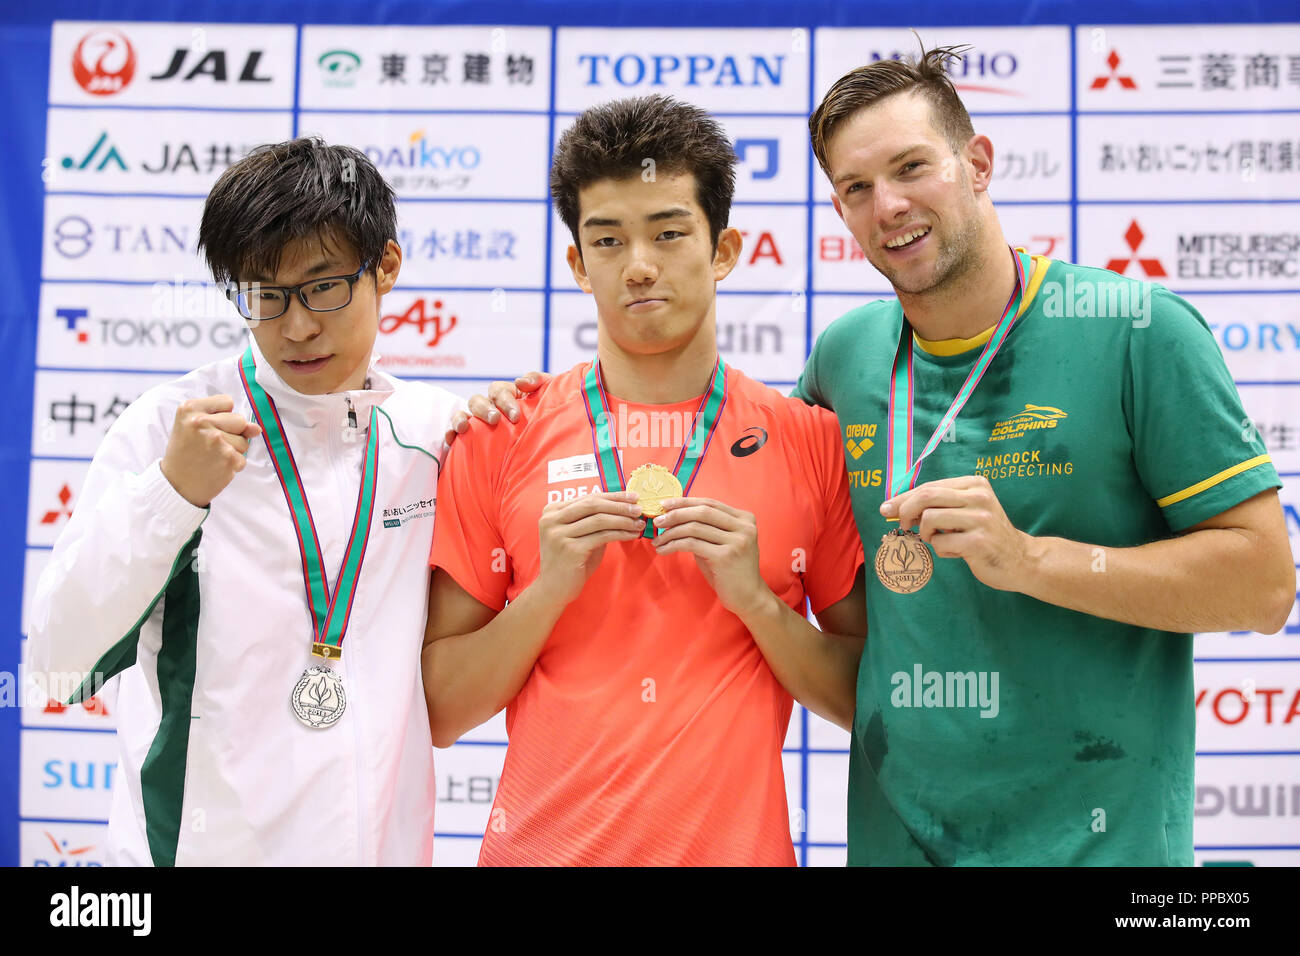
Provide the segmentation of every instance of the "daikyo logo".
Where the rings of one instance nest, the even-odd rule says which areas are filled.
[[[481,162],[481,153],[475,146],[441,146],[432,144],[427,138],[424,130],[417,130],[410,135],[408,147],[382,147],[369,145],[364,148],[364,153],[378,168],[454,170],[469,170],[477,168]]]

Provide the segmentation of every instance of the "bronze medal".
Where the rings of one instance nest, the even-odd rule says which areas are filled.
[[[895,593],[908,594],[918,591],[930,580],[933,570],[933,559],[928,548],[917,533],[909,530],[894,529],[882,536],[881,544],[875,556],[875,570],[882,584]]]
[[[654,518],[664,513],[663,501],[670,498],[681,497],[683,493],[682,486],[674,474],[665,467],[655,464],[645,464],[634,470],[627,481],[627,490],[637,493],[642,510],[642,515],[647,518]]]

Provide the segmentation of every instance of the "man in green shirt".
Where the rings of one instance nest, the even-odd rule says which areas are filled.
[[[869,303],[838,319],[818,338],[795,394],[835,410],[844,433],[855,519],[875,574],[868,574],[869,637],[859,670],[850,760],[847,855],[851,865],[1189,865],[1191,861],[1194,719],[1191,631],[1280,630],[1295,598],[1295,574],[1276,489],[1280,483],[1203,318],[1183,300],[1161,287],[1009,249],[987,191],[993,164],[993,144],[975,131],[943,68],[955,51],[940,48],[911,63],[884,61],[854,70],[836,82],[810,120],[813,148],[834,189],[833,205],[872,263],[891,281],[898,299]]]
[[[898,299],[870,303],[836,320],[817,341],[795,394],[835,411],[842,429],[855,518],[868,558],[868,638],[858,672],[848,800],[848,861],[865,865],[1189,865],[1192,861],[1194,714],[1191,633],[1247,629],[1271,634],[1283,626],[1295,596],[1295,574],[1276,488],[1281,485],[1204,321],[1189,304],[1157,285],[1009,250],[988,193],[994,146],[974,129],[943,68],[956,51],[939,49],[911,64],[885,60],[853,71],[835,83],[809,122],[814,151],[834,188],[834,206],[872,263],[891,281]],[[494,385],[492,395],[508,416],[518,389],[533,390],[540,375]],[[489,421],[498,414],[482,399],[470,406]]]

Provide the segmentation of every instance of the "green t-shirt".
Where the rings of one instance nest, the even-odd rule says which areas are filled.
[[[1104,620],[982,585],[961,559],[936,558],[932,580],[919,592],[899,595],[883,587],[871,568],[882,537],[892,526],[878,512],[886,492],[888,383],[903,317],[897,300],[872,302],[839,318],[819,337],[794,394],[836,411],[844,436],[854,515],[868,558],[868,637],[860,668],[850,758],[847,859],[851,865],[1191,865],[1195,719],[1191,637]],[[1119,549],[1166,538],[1281,483],[1249,421],[1208,325],[1191,306],[1167,290],[1103,270],[1036,258],[1033,295],[947,437],[923,464],[917,482],[984,474],[1015,528]],[[924,446],[982,349],[941,357],[914,345],[914,449]],[[1097,551],[1087,572],[1105,574]]]

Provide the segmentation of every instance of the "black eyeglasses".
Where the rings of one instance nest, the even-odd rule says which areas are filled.
[[[291,287],[270,286],[257,282],[232,284],[226,288],[225,294],[245,319],[258,321],[278,318],[286,312],[292,297],[296,296],[308,310],[316,312],[336,311],[350,304],[354,285],[368,270],[369,262],[364,262],[355,274],[315,278]]]

